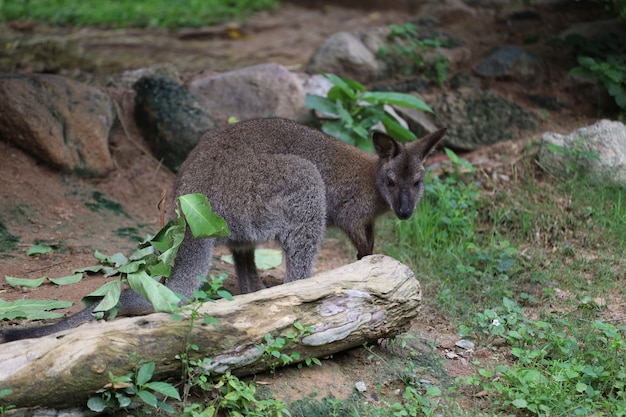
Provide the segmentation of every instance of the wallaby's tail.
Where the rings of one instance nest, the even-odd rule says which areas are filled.
[[[75,327],[85,322],[95,320],[91,313],[96,306],[92,306],[83,310],[78,313],[56,323],[50,325],[11,329],[4,330],[2,334],[0,334],[0,343],[5,343],[17,340],[42,337],[48,335]]]

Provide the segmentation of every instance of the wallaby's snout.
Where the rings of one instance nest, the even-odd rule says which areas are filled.
[[[415,209],[415,205],[411,205],[410,199],[406,194],[401,194],[400,198],[398,202],[398,206],[395,210],[397,217],[402,220],[406,220],[411,217]]]

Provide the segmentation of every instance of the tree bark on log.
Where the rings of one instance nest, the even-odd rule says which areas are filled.
[[[235,297],[232,301],[222,300],[206,303],[200,308],[200,315],[206,313],[220,321],[215,325],[205,325],[199,318],[191,330],[191,342],[199,347],[199,352],[189,352],[192,359],[212,358],[211,371],[219,374],[229,370],[239,376],[268,370],[270,363],[259,347],[268,332],[275,337],[295,331],[293,324],[297,322],[314,330],[298,343],[287,347],[285,353],[298,352],[301,359],[324,356],[404,332],[417,314],[421,299],[421,286],[410,269],[392,258],[374,254],[352,264],[302,280]],[[0,404],[11,404],[20,407],[61,407],[84,406],[89,396],[109,382],[109,371],[118,377],[133,370],[132,358],[155,362],[156,370],[152,381],[181,376],[181,362],[174,357],[185,351],[186,337],[190,329],[190,319],[174,320],[170,314],[156,313],[144,316],[117,319],[109,322],[93,322],[43,338],[17,341],[2,345],[0,349],[0,389],[12,389],[12,394],[0,400]]]

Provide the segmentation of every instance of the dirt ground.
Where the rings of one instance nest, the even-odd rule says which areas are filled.
[[[0,298],[10,301],[21,298],[71,300],[76,304],[65,312],[72,313],[81,308],[80,298],[105,282],[101,276],[91,276],[74,285],[58,287],[50,283],[33,290],[13,288],[5,283],[3,276],[34,278],[43,276],[56,277],[70,275],[74,269],[96,264],[93,253],[96,249],[107,254],[118,252],[128,254],[147,233],[154,233],[159,227],[158,203],[164,189],[169,195],[174,176],[143,150],[148,149],[132,120],[132,97],[122,89],[114,87],[121,71],[165,63],[173,64],[188,77],[203,71],[220,71],[268,62],[276,62],[294,69],[302,68],[319,43],[337,30],[350,31],[408,21],[415,16],[403,10],[365,10],[326,6],[306,8],[285,2],[275,13],[262,13],[234,30],[225,25],[204,33],[197,31],[193,35],[154,30],[59,29],[36,25],[27,33],[3,26],[4,36],[24,36],[69,37],[80,44],[97,65],[85,69],[69,64],[55,72],[84,81],[107,86],[119,105],[121,122],[112,136],[111,146],[117,169],[104,179],[81,179],[55,171],[5,142],[0,140],[0,243]],[[593,122],[597,116],[593,108],[595,97],[586,96],[568,84],[567,72],[575,62],[563,49],[550,47],[541,41],[526,47],[545,58],[547,69],[544,76],[522,83],[509,80],[481,80],[483,86],[495,89],[540,113],[541,109],[530,102],[527,95],[537,93],[557,97],[564,105],[560,110],[550,111],[534,138],[546,131],[567,132]],[[521,45],[530,35],[539,35],[542,40],[551,38],[576,21],[587,20],[593,15],[577,4],[540,11],[540,19],[508,20],[503,17],[513,10],[478,9],[476,17],[446,24],[439,29],[457,37],[471,50],[471,61],[464,69],[468,71],[493,48],[509,44]],[[291,369],[279,371],[279,377],[260,376],[258,380],[268,384],[279,398],[292,400],[314,393],[346,398],[354,389],[354,383],[363,379],[370,387],[380,379],[379,365],[365,349],[357,349],[325,361],[323,366],[298,371]],[[439,312],[423,309],[411,330],[435,346],[436,353],[445,358],[445,351],[454,349],[456,330]],[[355,260],[355,251],[338,232],[330,231],[317,261],[317,271],[331,269]],[[487,171],[492,167],[515,163],[527,138],[464,155]],[[445,368],[451,377],[471,372],[469,361],[458,357],[445,360]],[[27,256],[25,251],[35,243],[53,245],[54,251],[45,255]],[[264,272],[264,280],[271,285],[279,283],[283,269]],[[25,61],[14,66],[15,71],[26,72],[40,69],[36,63]],[[215,259],[215,268],[233,275],[231,266]],[[2,327],[23,324],[3,322]],[[434,296],[424,287],[425,298]]]

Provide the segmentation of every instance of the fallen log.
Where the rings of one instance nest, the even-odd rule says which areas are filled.
[[[285,353],[297,352],[301,359],[321,357],[403,332],[417,314],[421,299],[420,285],[409,268],[389,257],[374,254],[352,264],[302,280],[235,297],[232,301],[222,300],[204,304],[199,311],[217,319],[219,324],[207,325],[198,320],[192,325],[190,342],[198,346],[200,351],[190,351],[191,359],[212,358],[209,371],[220,373],[229,370],[239,376],[267,370],[271,363],[258,345],[262,344],[267,333],[276,336],[294,331],[294,323],[313,328],[312,332],[293,345]],[[157,313],[139,317],[121,318],[108,322],[92,322],[51,336],[2,344],[0,351],[0,390],[9,388],[13,392],[0,400],[0,404],[10,404],[19,407],[58,407],[84,406],[89,396],[109,382],[109,372],[117,376],[126,374],[133,369],[133,358],[156,362],[155,381],[181,376],[181,362],[174,357],[184,351],[190,328],[190,319],[174,320],[170,314]]]

